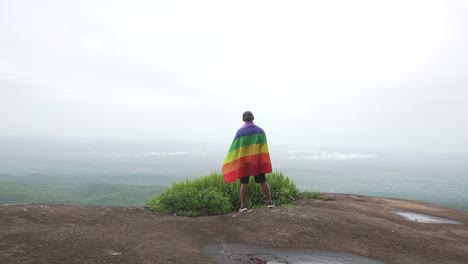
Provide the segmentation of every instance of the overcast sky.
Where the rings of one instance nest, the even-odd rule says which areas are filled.
[[[468,151],[468,15],[468,1],[187,1],[44,1],[0,0],[0,136],[31,135],[77,137],[84,138],[178,140],[218,143],[228,145],[241,124],[242,111],[252,110],[256,123],[266,130],[270,143],[323,147],[420,151]]]

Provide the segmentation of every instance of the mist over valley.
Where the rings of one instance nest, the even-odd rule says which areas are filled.
[[[126,204],[114,194],[121,192],[130,200],[127,204],[143,204],[154,195],[168,187],[174,182],[201,176],[220,171],[228,146],[188,142],[170,142],[142,140],[90,140],[66,138],[40,137],[1,137],[0,142],[0,182],[29,188],[23,190],[33,192],[42,197],[36,201],[100,204]],[[464,153],[399,153],[388,151],[347,150],[269,145],[274,170],[282,172],[296,182],[301,191],[331,192],[361,194],[382,197],[418,200],[460,209],[468,210],[467,178],[468,166],[463,162],[468,157]],[[34,195],[26,197],[16,194],[0,195],[0,203],[23,202],[34,202]],[[100,197],[93,200],[82,199],[76,192],[90,193],[93,189],[101,194],[112,195],[107,198]],[[21,197],[16,201],[12,196]],[[128,197],[139,196],[136,200]],[[100,187],[108,190],[103,193]],[[75,189],[71,193],[67,188]]]

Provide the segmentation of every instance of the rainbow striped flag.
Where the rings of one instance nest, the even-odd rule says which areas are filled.
[[[255,176],[261,173],[265,173],[266,174],[272,172],[272,167],[268,148],[266,135],[262,128],[258,127],[252,122],[246,122],[246,124],[238,130],[223,164],[222,170],[224,177],[226,183],[230,183],[236,181],[236,180],[246,176]]]

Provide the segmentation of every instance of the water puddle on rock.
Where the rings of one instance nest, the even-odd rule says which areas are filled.
[[[423,223],[434,224],[464,224],[462,223],[454,220],[443,218],[433,216],[425,214],[418,213],[407,211],[394,211],[394,213],[398,214],[411,221]]]
[[[209,245],[205,249],[205,253],[210,256],[215,263],[224,264],[250,263],[261,264],[316,264],[320,263],[343,264],[381,264],[381,262],[353,254],[342,253],[327,251],[292,250],[280,250],[269,248],[258,247],[249,245],[239,244],[230,244]]]

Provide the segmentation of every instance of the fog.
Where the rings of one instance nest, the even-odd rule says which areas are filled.
[[[109,140],[116,139],[146,140],[162,142],[194,142],[228,147],[238,127],[242,125],[241,116],[243,111],[252,110],[256,123],[266,130],[270,143],[292,148],[306,147],[310,150],[333,149],[338,152],[371,154],[380,150],[435,153],[466,152],[468,145],[468,80],[468,22],[466,1],[248,1],[225,2],[215,1],[0,1],[0,137],[50,137]]]
[[[24,191],[43,186],[49,192],[62,188],[83,184],[108,184],[103,186],[121,184],[144,187],[157,186],[165,188],[178,181],[207,175],[213,172],[220,173],[226,150],[222,145],[140,140],[71,140],[67,138],[23,137],[0,138],[0,187],[4,184],[15,184]],[[455,208],[468,210],[468,201],[467,154],[430,154],[399,152],[376,152],[372,153],[360,152],[338,151],[330,149],[299,149],[271,144],[270,149],[274,172],[281,172],[295,182],[301,191],[313,191],[361,194],[382,197],[399,198],[423,201]],[[4,193],[0,203],[11,202]],[[22,199],[14,202],[24,202]],[[20,192],[16,195],[22,197]]]

